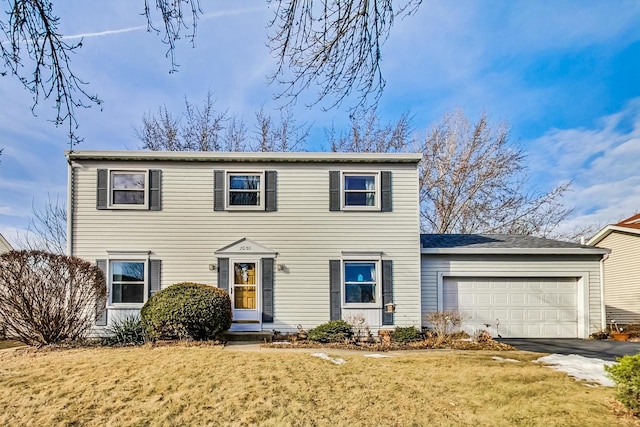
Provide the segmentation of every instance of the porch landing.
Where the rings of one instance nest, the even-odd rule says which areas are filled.
[[[267,331],[249,332],[243,332],[233,331],[235,332],[226,331],[220,335],[220,339],[227,342],[232,343],[259,343],[272,342],[272,333]]]

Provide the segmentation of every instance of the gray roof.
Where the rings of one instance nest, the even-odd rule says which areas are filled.
[[[444,254],[466,253],[485,254],[604,254],[610,252],[607,250],[574,243],[531,236],[506,234],[420,234],[421,253]]]

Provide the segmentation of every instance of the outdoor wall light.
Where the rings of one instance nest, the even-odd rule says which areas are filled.
[[[216,271],[217,267],[218,266],[214,263],[210,263],[208,266],[209,270],[212,271]]]
[[[283,271],[285,267],[286,266],[282,263],[277,263],[276,266],[276,270],[279,271]]]
[[[388,313],[394,313],[395,311],[395,304],[392,302],[388,302],[390,303],[385,304],[385,312]]]

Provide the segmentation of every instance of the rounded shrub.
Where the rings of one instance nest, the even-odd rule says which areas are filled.
[[[352,337],[353,333],[352,326],[344,320],[334,320],[320,325],[308,331],[308,339],[314,341],[325,343],[332,342],[341,342]]]
[[[140,312],[142,324],[149,339],[153,340],[184,339],[204,340],[214,339],[217,334],[231,328],[231,303],[228,293],[224,290],[207,285],[196,283],[184,282],[172,285],[154,294],[145,304]]]
[[[606,371],[615,384],[615,388],[616,398],[621,402],[629,409],[636,414],[640,413],[640,353],[632,356],[624,356],[617,359],[617,363],[610,366],[605,366]]]
[[[391,336],[392,341],[403,343],[413,342],[422,340],[423,336],[420,330],[419,330],[414,326],[407,327],[397,327],[392,331]]]

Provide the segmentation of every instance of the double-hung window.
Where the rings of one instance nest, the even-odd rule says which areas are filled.
[[[347,306],[351,304],[363,305],[379,305],[380,296],[379,261],[343,261],[343,287],[344,302]]]
[[[110,171],[110,201],[112,206],[146,206],[147,171]]]
[[[375,209],[379,207],[379,194],[378,173],[343,173],[342,178],[342,206],[347,209],[351,208],[360,209]]]
[[[264,173],[234,172],[227,172],[227,207],[231,209],[264,209]]]
[[[145,302],[146,288],[146,262],[142,260],[110,260],[110,274],[111,304],[141,304]]]

